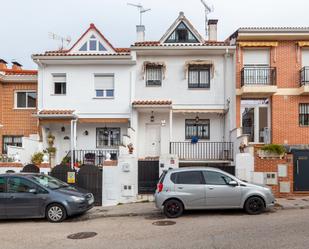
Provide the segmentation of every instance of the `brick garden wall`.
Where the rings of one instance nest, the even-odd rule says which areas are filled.
[[[284,197],[289,196],[293,194],[293,158],[292,154],[288,154],[282,159],[264,159],[260,158],[257,154],[257,150],[260,148],[256,146],[255,150],[255,154],[254,163],[255,161],[254,170],[256,172],[273,172],[278,173],[278,164],[283,164],[287,165],[287,177],[279,177],[278,175],[278,184],[276,185],[270,185],[275,196],[278,197]],[[280,193],[280,182],[290,182],[290,193]]]

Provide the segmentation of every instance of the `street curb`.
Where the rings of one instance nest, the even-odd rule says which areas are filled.
[[[132,213],[114,214],[86,214],[80,217],[75,218],[76,221],[85,221],[94,219],[105,218],[109,218],[126,217],[136,217],[151,216],[158,215],[162,213],[158,211],[152,211],[154,212],[140,213]]]

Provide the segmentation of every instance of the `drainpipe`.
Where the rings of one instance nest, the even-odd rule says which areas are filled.
[[[75,157],[74,152],[76,149],[76,129],[77,119],[72,119],[71,122],[71,138],[70,142],[71,142],[70,146],[71,158],[71,167],[72,171],[74,169]]]
[[[228,48],[227,48],[224,55],[224,89],[223,87],[224,95],[224,109],[226,108],[226,86],[227,88],[226,80],[227,76],[226,78],[227,70],[227,60],[228,52],[229,52]],[[224,110],[223,120],[223,141],[226,142],[225,139],[226,120],[226,116],[227,114]]]

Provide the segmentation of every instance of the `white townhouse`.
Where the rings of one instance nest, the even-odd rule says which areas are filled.
[[[127,146],[130,142],[130,134],[134,131],[130,128],[131,110],[131,94],[134,77],[135,62],[128,49],[114,47],[92,23],[86,31],[69,50],[49,51],[42,54],[35,54],[31,56],[38,66],[38,107],[37,115],[44,148],[55,147],[56,151],[53,166],[62,163],[77,166],[83,164],[92,164],[100,166],[104,164],[115,165],[119,163],[120,149],[123,155],[129,155]],[[108,194],[112,200],[118,199],[117,193],[112,191]],[[112,180],[111,184],[121,184]],[[113,190],[121,188],[117,185]],[[110,191],[108,187],[104,190]]]
[[[54,164],[69,164],[73,167],[82,164],[92,164],[103,168],[103,188],[102,192],[103,206],[123,202],[135,201],[145,194],[153,193],[161,171],[166,168],[190,165],[217,166],[229,167],[233,165],[233,147],[231,132],[236,126],[235,105],[235,77],[234,62],[235,46],[231,46],[227,43],[217,41],[217,20],[209,20],[209,40],[205,40],[182,13],[159,41],[144,41],[144,26],[137,26],[138,41],[128,49],[114,47],[92,23],[87,30],[69,50],[50,51],[32,56],[38,66],[38,108],[37,115],[44,147],[56,147]]]
[[[131,52],[137,59],[135,88],[132,106],[136,125],[135,129],[137,134],[137,154],[139,161],[139,167],[148,163],[157,168],[156,164],[162,168],[197,165],[198,166],[228,166],[233,165],[233,145],[230,132],[236,127],[235,104],[235,71],[234,67],[235,55],[235,46],[231,46],[226,42],[217,41],[217,20],[209,20],[208,24],[209,34],[209,39],[205,40],[193,26],[181,11],[179,16],[159,41],[140,41],[131,46]]]

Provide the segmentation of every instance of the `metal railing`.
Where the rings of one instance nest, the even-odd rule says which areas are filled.
[[[244,67],[241,71],[241,86],[248,85],[276,85],[276,68],[266,67]]]
[[[170,154],[177,155],[180,160],[233,160],[233,142],[199,142],[195,143],[187,142],[170,142]]]
[[[83,165],[83,164],[102,165],[103,165],[104,161],[110,157],[110,160],[118,160],[119,154],[119,150],[117,149],[98,149],[94,150],[74,150],[73,153],[73,162],[76,163]],[[69,152],[67,156],[68,157],[70,162],[71,162],[71,152]]]
[[[300,71],[300,86],[307,85],[309,85],[309,67],[303,67]]]

